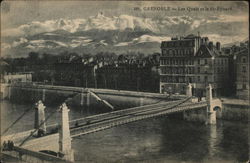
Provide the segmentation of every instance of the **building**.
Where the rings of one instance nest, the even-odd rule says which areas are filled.
[[[224,55],[221,50],[219,41],[214,47],[213,42],[209,42],[208,37],[203,37],[192,35],[188,35],[187,37],[173,38],[169,41],[162,41],[161,47],[162,53],[160,59],[160,92],[163,93],[165,92],[170,93],[177,93],[184,94],[188,83],[191,83],[193,87],[193,93],[198,96],[205,96],[205,89],[208,84],[212,84],[214,91],[214,95],[218,95],[223,94],[226,86],[225,84],[228,78],[228,57]]]
[[[243,48],[243,49],[236,53],[235,52],[236,60],[236,96],[239,98],[244,99],[248,99],[249,87],[249,55],[248,50],[247,48]]]
[[[118,58],[117,62],[116,62],[109,64],[104,64],[104,66],[98,69],[97,69],[96,73],[97,77],[97,84],[98,88],[103,88],[123,90],[141,91],[150,92],[159,92],[159,76],[158,69],[159,65],[158,58],[159,54],[155,54],[155,55],[145,57],[140,59],[136,58],[133,56],[128,56],[120,55]]]
[[[94,88],[96,87],[95,74],[95,65],[94,63],[90,63],[86,64],[82,62],[59,62],[54,64],[55,69],[54,70],[54,83],[55,85],[59,85],[83,87],[89,87]]]
[[[30,72],[22,72],[24,73],[18,72],[20,73],[12,73],[4,74],[2,80],[1,78],[1,83],[9,83],[24,82],[32,82],[32,73]]]

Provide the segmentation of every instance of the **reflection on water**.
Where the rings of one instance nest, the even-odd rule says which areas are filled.
[[[72,144],[75,151],[75,160],[81,162],[138,162],[142,161],[155,162],[235,162],[243,162],[248,160],[248,152],[249,147],[248,140],[248,127],[246,123],[223,121],[217,121],[217,125],[212,126],[196,123],[192,123],[179,120],[175,120],[164,117],[161,118],[149,119],[128,124],[106,130],[76,138],[74,138]],[[29,107],[33,107],[30,105],[15,105],[5,101],[1,103],[1,123],[3,127],[2,129],[12,122],[25,110]],[[8,133],[27,130],[33,128],[34,110],[32,110],[10,131]],[[71,108],[70,115],[70,119],[74,119],[96,113],[94,109],[87,111],[86,109],[82,108],[75,109]],[[57,117],[55,114],[49,121],[50,124],[56,122]],[[57,108],[46,108],[46,114],[49,114]]]

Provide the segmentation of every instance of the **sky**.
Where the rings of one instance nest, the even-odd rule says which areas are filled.
[[[106,16],[111,18],[117,16],[124,15],[128,15],[141,18],[149,18],[151,22],[155,23],[156,28],[158,29],[157,33],[164,36],[185,35],[192,33],[196,33],[200,32],[201,35],[208,36],[215,41],[219,41],[225,44],[231,42],[245,40],[248,36],[248,28],[249,7],[246,1],[175,1],[104,1],[58,1],[34,1],[3,1],[1,4],[1,36],[21,37],[21,35],[34,34],[41,32],[47,32],[45,28],[42,29],[38,26],[49,20],[54,20],[65,19],[69,20],[82,19],[87,19],[92,16],[94,16],[101,12]],[[171,27],[167,24],[163,21],[167,19],[169,24],[169,18],[171,18]],[[154,10],[158,7],[169,9],[170,10]],[[35,22],[36,25],[31,28],[29,27]],[[202,11],[203,7],[209,10]],[[217,8],[221,8],[218,11]],[[177,17],[177,20],[173,17]]]

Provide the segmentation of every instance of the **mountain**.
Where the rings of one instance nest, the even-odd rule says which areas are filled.
[[[93,54],[104,51],[115,52],[119,54],[124,53],[131,50],[148,54],[160,51],[160,42],[169,38],[167,37],[158,36],[152,32],[147,30],[139,31],[128,29],[122,31],[112,30],[100,30],[92,29],[87,31],[79,31],[72,33],[62,30],[51,32],[42,33],[30,36],[24,37],[19,38],[12,43],[11,47],[8,52],[20,56],[24,56],[33,51],[44,53],[52,53],[57,54],[66,51],[76,52],[80,54],[84,52]]]
[[[2,54],[14,57],[20,57],[25,56],[32,51],[46,53],[58,54],[64,51],[75,52],[80,54],[85,53],[90,53],[95,54],[104,51],[115,52],[119,54],[129,51],[134,51],[148,54],[156,52],[160,52],[160,45],[161,41],[170,40],[170,36],[183,35],[193,31],[207,21],[201,20],[195,20],[188,16],[167,16],[159,18],[146,18],[127,15],[111,16],[106,16],[102,13],[100,13],[95,16],[91,16],[85,19],[63,19],[40,21],[34,21],[27,24],[23,24],[16,28],[7,29],[2,32],[1,43],[1,50]]]
[[[124,53],[131,50],[148,54],[160,51],[160,45],[161,41],[169,39],[169,37],[162,36],[154,32],[153,25],[149,24],[145,24],[145,20],[141,20],[135,17],[123,16],[112,18],[105,17],[102,15],[97,15],[96,17],[92,17],[86,20],[76,20],[66,21],[61,19],[54,21],[54,25],[51,21],[44,22],[45,25],[37,26],[33,32],[33,28],[37,22],[33,23],[27,31],[24,36],[19,36],[15,37],[9,36],[4,37],[4,42],[3,46],[5,53],[14,55],[15,56],[24,56],[33,51],[44,53],[52,53],[57,54],[66,51],[76,52],[80,54],[84,52],[93,54],[104,51],[115,52],[119,54]],[[50,28],[57,29],[53,31],[50,29],[45,32],[34,34],[34,31],[42,31],[43,26],[48,26],[49,23]]]

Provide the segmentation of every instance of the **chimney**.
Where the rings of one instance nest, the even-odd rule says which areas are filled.
[[[205,41],[204,42],[205,45],[207,45],[209,40],[208,41],[208,37],[204,37]]]
[[[213,48],[213,42],[211,40],[208,45],[208,47],[211,51]]]
[[[221,47],[220,42],[216,42],[216,49],[219,51],[221,51]]]

